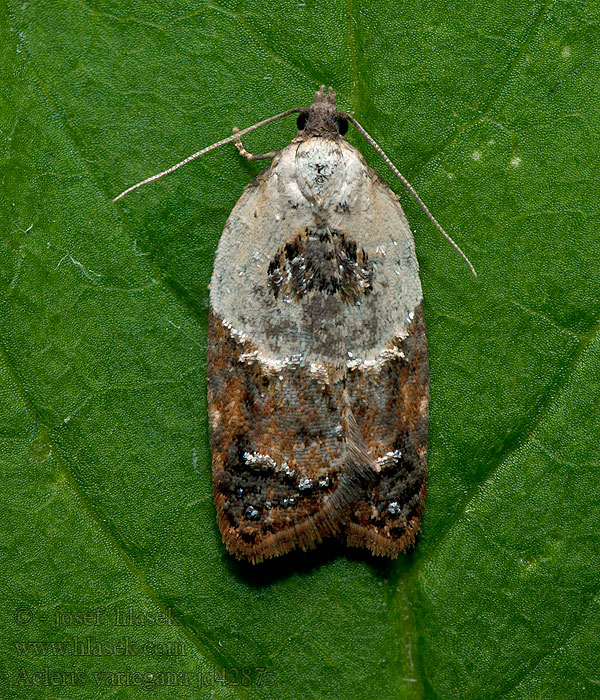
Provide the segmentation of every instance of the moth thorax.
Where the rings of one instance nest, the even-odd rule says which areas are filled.
[[[296,153],[296,178],[298,186],[304,197],[310,202],[322,208],[328,205],[330,200],[339,194],[344,168],[344,155],[337,139],[318,137],[313,137],[299,144]]]

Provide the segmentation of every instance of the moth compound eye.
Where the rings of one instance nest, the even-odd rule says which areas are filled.
[[[347,133],[348,129],[348,120],[344,118],[340,117],[336,117],[336,124],[338,131],[339,134],[343,136]]]
[[[305,128],[307,121],[307,116],[304,114],[300,114],[297,119],[297,126],[299,130],[303,130]]]

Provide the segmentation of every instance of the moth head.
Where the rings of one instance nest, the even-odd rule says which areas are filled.
[[[336,103],[336,97],[331,87],[325,93],[325,86],[321,86],[320,90],[315,93],[315,97],[312,106],[301,111],[297,119],[297,125],[302,135],[307,136],[333,137],[346,134],[348,127],[348,122],[343,113],[338,111]]]

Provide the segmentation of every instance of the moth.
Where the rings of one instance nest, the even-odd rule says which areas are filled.
[[[397,196],[344,137],[350,121],[377,150],[435,224],[474,269],[456,244],[450,239],[403,176],[353,116],[337,109],[335,93],[321,86],[310,108],[294,108],[233,134],[123,192],[116,200],[138,187],[167,174],[218,146],[233,142],[248,159],[272,158],[272,163],[249,183],[229,216],[218,246],[210,288],[207,357],[208,402],[214,493],[218,522],[226,548],[236,557],[254,563],[298,549],[307,550],[330,537],[381,556],[396,557],[415,542],[425,504],[427,467],[429,372],[422,292],[413,237]],[[242,135],[293,112],[298,114],[298,133],[285,149],[253,156],[242,147]]]

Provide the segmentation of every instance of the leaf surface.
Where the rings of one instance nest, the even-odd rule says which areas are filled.
[[[2,644],[4,696],[13,698],[335,698],[599,698],[600,571],[598,474],[600,466],[600,251],[598,199],[600,147],[600,11],[595,2],[353,2],[65,2],[10,2],[1,6],[0,161],[0,401],[2,456]],[[248,164],[228,146],[113,205],[110,199],[124,188],[241,128],[292,106],[307,105],[321,82],[335,87],[341,109],[351,110],[415,186],[432,211],[470,257],[480,275],[476,281],[404,191],[399,194],[415,233],[425,295],[432,377],[430,476],[426,515],[416,550],[391,564],[333,546],[252,568],[231,561],[220,542],[212,501],[204,377],[208,289],[214,252],[228,213],[260,164]],[[285,145],[296,132],[292,117],[249,136],[246,146],[256,153]],[[398,192],[401,187],[363,140],[352,132],[349,137]]]

